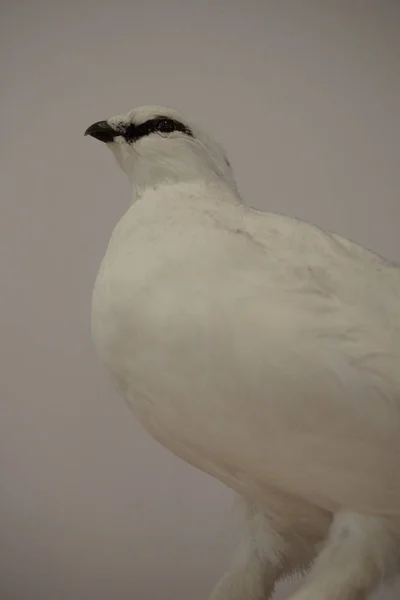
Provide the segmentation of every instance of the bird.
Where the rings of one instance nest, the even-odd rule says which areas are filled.
[[[305,574],[290,600],[364,600],[383,582],[393,582],[400,573],[400,267],[350,240],[293,217],[248,207],[241,197],[232,166],[222,145],[178,110],[160,106],[140,106],[128,112],[92,124],[84,133],[106,144],[132,186],[131,203],[113,231],[95,281],[91,309],[91,330],[95,351],[118,392],[124,398],[142,427],[159,443],[191,465],[209,474],[233,490],[243,510],[243,534],[232,560],[211,594],[211,600],[265,600],[271,597],[278,581],[296,572]]]

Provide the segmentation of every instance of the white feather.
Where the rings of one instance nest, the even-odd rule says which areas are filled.
[[[93,336],[99,355],[143,427],[174,453],[229,485],[262,512],[283,522],[312,543],[326,536],[335,513],[349,512],[368,517],[389,519],[396,532],[400,527],[400,269],[364,248],[309,224],[283,216],[256,211],[242,205],[224,150],[196,127],[193,136],[152,134],[130,145],[121,136],[111,146],[119,162],[135,185],[134,202],[115,228],[94,289],[92,321]],[[167,109],[145,107],[110,120],[109,124],[141,122]],[[180,114],[173,111],[167,114],[181,120]]]

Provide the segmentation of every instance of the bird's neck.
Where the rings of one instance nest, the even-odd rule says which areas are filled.
[[[164,185],[170,186],[171,185],[200,184],[206,186],[215,187],[219,185],[230,188],[233,193],[237,193],[236,183],[229,168],[225,165],[217,165],[211,161],[200,160],[197,156],[187,152],[187,155],[178,159],[173,156],[166,156],[159,160],[155,160],[147,157],[140,157],[135,162],[128,174],[135,191],[135,195],[139,197],[148,190],[162,187]]]
[[[133,188],[132,203],[135,207],[135,215],[141,215],[142,220],[161,221],[165,226],[174,219],[174,214],[179,214],[180,221],[185,215],[192,215],[197,221],[199,213],[205,213],[209,215],[218,214],[221,210],[225,214],[230,214],[231,207],[242,203],[240,196],[221,180],[207,181],[193,181],[163,182],[157,185],[145,187],[141,189]]]

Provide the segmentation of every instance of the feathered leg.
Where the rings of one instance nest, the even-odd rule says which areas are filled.
[[[249,504],[245,505],[247,516],[244,529],[244,534],[229,570],[222,578],[214,590],[209,600],[266,600],[272,596],[275,585],[283,576],[293,570],[293,563],[290,559],[290,547],[282,534],[276,532],[269,518],[255,509]]]
[[[396,559],[396,544],[393,533],[389,530],[388,522],[383,519],[348,513],[340,513],[335,516],[331,528],[328,540],[316,559],[301,588],[289,600],[365,600],[384,578],[390,574],[394,567],[393,563]]]

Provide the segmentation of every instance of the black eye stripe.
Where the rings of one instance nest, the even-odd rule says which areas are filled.
[[[158,131],[158,127],[161,122],[168,122],[170,127],[168,132],[179,131],[193,137],[193,133],[189,128],[179,121],[167,117],[162,116],[148,120],[142,124],[136,125],[132,124],[127,126],[122,129],[121,134],[127,141],[134,142],[145,136]]]

